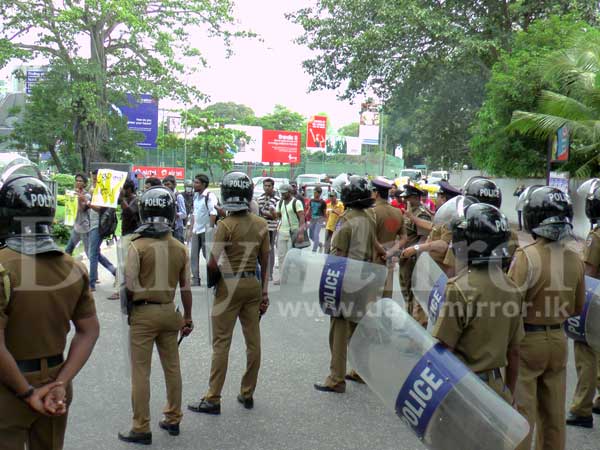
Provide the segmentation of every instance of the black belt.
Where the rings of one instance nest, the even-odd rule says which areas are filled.
[[[25,373],[36,372],[41,371],[41,363],[43,359],[47,360],[47,367],[50,368],[56,367],[64,362],[63,354],[60,354],[45,358],[44,358],[25,360],[16,360],[17,365],[21,372]]]
[[[255,271],[242,271],[244,272],[232,273],[222,273],[222,277],[225,279],[244,278],[249,278],[257,276]]]
[[[143,300],[136,300],[138,301],[134,301],[131,303],[135,306],[152,305],[158,305],[162,304],[162,302]]]
[[[491,379],[501,379],[502,377],[501,372],[499,368],[494,369],[478,373],[476,373],[476,376],[485,382],[489,382],[491,377]]]
[[[524,330],[527,332],[541,332],[549,330],[557,330],[562,328],[560,324],[550,325],[537,325],[524,323]]]

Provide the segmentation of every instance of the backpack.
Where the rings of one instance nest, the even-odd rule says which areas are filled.
[[[221,214],[222,208],[221,210],[221,205],[217,197],[215,195],[216,201],[216,206],[217,216],[216,221],[218,221],[224,218],[225,216]],[[208,197],[209,197],[211,193],[209,191],[205,197],[205,206],[208,212],[209,205],[208,207]]]
[[[99,232],[101,239],[103,239],[111,237],[115,234],[118,222],[117,216],[115,208],[103,208],[99,214]]]

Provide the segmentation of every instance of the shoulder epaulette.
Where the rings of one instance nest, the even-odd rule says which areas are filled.
[[[6,304],[2,306],[4,308],[7,306],[10,301],[11,287],[9,272],[1,263],[0,265],[0,277],[2,280],[4,291],[4,296],[6,300]]]

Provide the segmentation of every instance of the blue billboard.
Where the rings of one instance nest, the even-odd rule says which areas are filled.
[[[155,98],[148,94],[143,94],[138,98],[131,94],[127,94],[128,105],[123,106],[119,106],[120,111],[127,119],[128,130],[139,132],[144,135],[144,140],[136,144],[143,148],[157,148],[158,122],[158,99]]]

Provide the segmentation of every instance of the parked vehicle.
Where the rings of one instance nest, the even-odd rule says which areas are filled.
[[[423,177],[422,174],[421,170],[415,169],[404,169],[399,173],[399,178],[406,177],[407,177],[413,182],[417,182],[421,181]]]
[[[299,188],[303,185],[307,184],[324,182],[328,175],[324,174],[301,174],[303,175],[298,175],[296,179],[296,182]]]
[[[447,171],[432,171],[428,177],[428,183],[432,184],[436,184],[440,182],[441,181],[449,181],[449,172]]]

